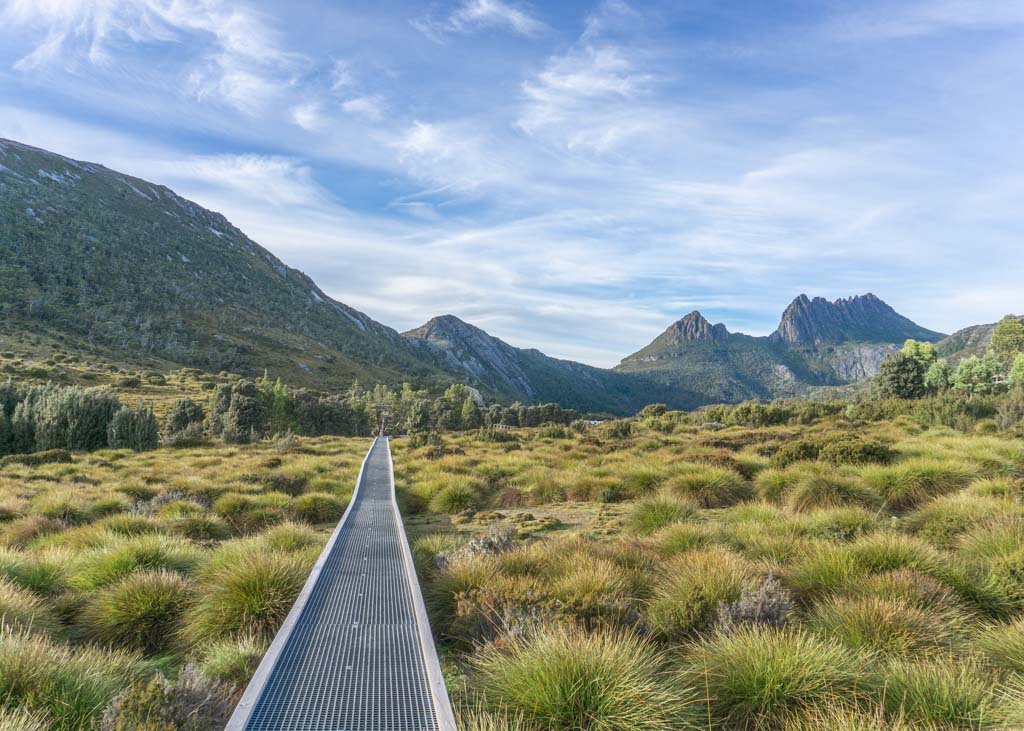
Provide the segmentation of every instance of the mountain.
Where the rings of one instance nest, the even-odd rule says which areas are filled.
[[[919,326],[899,314],[872,293],[833,301],[800,295],[786,309],[775,332],[764,338],[729,332],[724,324],[711,324],[698,312],[693,312],[678,321],[642,349],[624,359],[615,369],[623,373],[642,375],[668,389],[677,407],[689,407],[688,396],[677,391],[684,386],[704,403],[801,396],[818,387],[844,385],[874,376],[885,356],[898,349],[907,338],[936,341],[943,335]]]
[[[986,352],[997,323],[991,323],[966,327],[952,334],[936,343],[936,348],[940,357],[945,358],[955,365],[961,360],[972,355],[981,356]]]
[[[406,338],[424,344],[442,358],[448,366],[462,375],[467,383],[487,392],[501,394],[506,398],[527,403],[554,402],[583,411],[608,411],[621,414],[631,414],[658,398],[660,388],[642,378],[636,378],[608,370],[550,357],[537,350],[517,348],[452,315],[445,315],[432,319],[420,327],[402,334]]]
[[[869,293],[831,302],[821,297],[809,298],[802,293],[786,308],[776,331],[769,338],[790,344],[815,345],[826,343],[836,344],[845,342],[901,343],[907,339],[935,342],[943,338],[943,334],[923,328],[898,313],[890,306],[873,294]]]
[[[255,374],[267,370],[292,382],[341,387],[355,380],[396,383],[404,379],[450,378],[424,349],[362,313],[327,296],[310,278],[280,261],[219,215],[183,198],[166,187],[9,140],[0,140],[0,292],[0,319],[6,331],[53,334],[89,348],[105,348],[135,361]]]
[[[582,410],[629,414],[651,402],[664,402],[673,408],[690,408],[709,403],[807,395],[822,387],[851,384],[874,375],[884,357],[908,338],[939,341],[942,334],[920,327],[871,294],[836,300],[799,296],[786,308],[776,332],[764,338],[735,333],[694,311],[674,323],[648,345],[608,370],[550,357],[536,350],[516,348],[453,316],[437,317],[404,335],[327,296],[308,276],[287,266],[219,215],[183,198],[166,187],[9,140],[0,140],[0,330],[5,340],[35,342],[50,338],[64,349],[102,355],[113,362],[167,369],[185,366],[255,375],[267,371],[293,384],[340,390],[358,379],[367,384],[408,382],[437,389],[457,380],[477,387],[488,399],[534,403],[551,401]],[[977,326],[940,341],[940,352],[965,353],[984,348],[993,326]]]

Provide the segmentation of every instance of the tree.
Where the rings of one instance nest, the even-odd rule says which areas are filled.
[[[461,413],[461,424],[463,429],[475,429],[481,427],[483,422],[480,410],[471,394],[466,397],[462,406]]]
[[[1016,389],[1024,389],[1024,352],[1017,355],[1009,371],[1009,383],[1011,388]]]
[[[927,369],[938,360],[938,354],[933,344],[929,342],[907,339],[904,344],[901,353],[917,360]]]
[[[995,389],[994,378],[1001,370],[1001,364],[995,356],[988,354],[982,358],[972,356],[961,361],[953,378],[953,388],[972,395],[977,394],[989,394]]]
[[[200,405],[188,398],[175,400],[165,420],[165,430],[167,434],[177,434],[193,428],[195,424],[202,424],[205,418],[204,410]]]
[[[1003,365],[1008,367],[1014,360],[1020,352],[1024,352],[1024,318],[1011,315],[1006,315],[995,327],[989,345],[989,352],[997,358]]]
[[[925,366],[918,359],[901,351],[887,356],[883,361],[875,381],[875,388],[878,395],[884,398],[916,399],[924,395],[925,385],[924,386]]]
[[[924,385],[930,392],[935,393],[943,392],[949,389],[952,383],[953,371],[951,366],[944,360],[936,360],[927,370],[924,377]]]

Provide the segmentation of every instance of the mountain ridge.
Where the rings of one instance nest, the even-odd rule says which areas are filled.
[[[219,214],[205,209],[158,184],[9,140],[0,140],[0,286],[7,295],[0,303],[0,320],[9,332],[55,332],[87,347],[102,345],[127,355],[168,364],[255,375],[267,370],[295,384],[339,389],[356,381],[438,387],[459,379],[497,400],[532,402],[554,401],[584,411],[630,413],[651,402],[664,402],[674,408],[691,408],[707,403],[800,396],[819,386],[842,385],[874,375],[882,359],[909,337],[938,341],[943,334],[918,326],[871,293],[831,301],[799,295],[786,309],[774,334],[762,337],[730,332],[724,324],[712,324],[696,309],[679,319],[648,344],[609,370],[548,356],[536,349],[517,348],[450,314],[436,317],[403,334],[326,295],[309,276],[286,265]],[[939,342],[975,347],[984,330],[961,336],[965,329]]]

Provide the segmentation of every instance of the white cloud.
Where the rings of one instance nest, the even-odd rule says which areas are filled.
[[[448,33],[458,33],[467,34],[483,28],[503,28],[523,36],[534,36],[542,32],[546,26],[524,9],[499,0],[463,0],[461,4],[441,19],[428,15],[412,21],[413,26],[433,40],[440,41]]]
[[[46,34],[33,50],[15,64],[16,71],[30,72],[52,64],[73,70],[84,61],[99,67],[111,66],[115,54],[124,54],[124,44],[158,44],[192,42],[204,48],[186,73],[187,87],[199,100],[214,98],[247,114],[258,114],[294,80],[294,76],[309,65],[306,55],[282,50],[274,33],[262,17],[241,4],[220,0],[7,0],[0,17],[6,27]]]
[[[1024,4],[1014,0],[916,0],[911,2],[889,3],[858,10],[829,22],[830,35],[837,39],[852,41],[879,41],[926,36],[957,30],[1003,28],[1024,24]]]
[[[318,129],[322,124],[322,110],[320,104],[313,102],[298,105],[292,109],[292,118],[295,124],[308,131],[312,131]]]
[[[383,117],[385,104],[383,99],[380,95],[372,94],[350,98],[342,103],[342,108],[346,113],[364,117],[371,120],[379,120]]]

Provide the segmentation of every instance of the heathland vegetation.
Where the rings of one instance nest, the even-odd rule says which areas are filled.
[[[556,405],[486,404],[464,384],[436,392],[378,387],[328,394],[224,373],[104,371],[69,353],[50,357],[51,383],[0,353],[14,380],[0,386],[0,729],[196,730],[221,727],[350,498],[358,466],[373,433],[408,434],[394,442],[399,493],[455,704],[465,729],[942,729],[1021,728],[1024,722],[1024,349],[1020,319],[1008,318],[994,330],[989,351],[954,363],[940,359],[930,344],[912,341],[887,360],[873,386],[855,400],[748,403],[683,412],[652,404],[630,419],[587,418]]]

